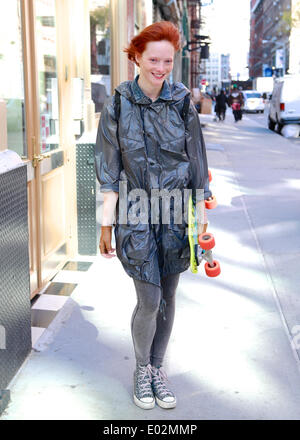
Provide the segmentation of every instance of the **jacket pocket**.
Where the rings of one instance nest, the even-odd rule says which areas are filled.
[[[167,142],[160,145],[161,150],[171,153],[179,155],[186,155],[185,150],[185,136],[181,136],[180,138],[171,140]]]
[[[183,224],[172,224],[168,225],[167,234],[167,243],[166,241],[167,255],[168,259],[173,260],[184,258],[189,258],[190,254],[189,244],[187,230],[188,225],[184,222]]]
[[[144,143],[139,140],[137,140],[129,138],[120,137],[120,148],[122,153],[130,153],[137,150],[141,150],[144,149]]]
[[[142,224],[140,223],[136,225],[118,225],[116,232],[116,251],[119,259],[123,262],[136,265],[141,264],[146,261],[149,261],[150,241],[150,233],[148,224]]]

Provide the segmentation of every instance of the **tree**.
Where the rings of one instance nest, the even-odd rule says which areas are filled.
[[[292,0],[292,11],[288,10],[284,11],[283,14],[282,18],[283,24],[288,25],[289,29],[295,28],[299,28],[300,26],[300,0]]]

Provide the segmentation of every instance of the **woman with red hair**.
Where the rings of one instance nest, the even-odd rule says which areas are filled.
[[[190,267],[190,251],[187,233],[187,219],[179,215],[184,213],[184,194],[187,189],[191,191],[195,202],[201,209],[204,205],[204,200],[210,197],[206,152],[198,114],[190,98],[190,92],[181,82],[169,83],[168,78],[173,69],[175,53],[180,49],[180,33],[172,22],[162,21],[148,26],[132,39],[128,47],[124,49],[129,59],[139,67],[139,73],[133,81],[124,81],[115,89],[115,93],[104,106],[99,123],[95,152],[96,173],[104,196],[103,215],[99,248],[102,256],[111,258],[117,255],[128,275],[133,278],[138,301],[132,315],[131,329],[136,362],[133,397],[135,404],[144,409],[154,408],[156,402],[161,408],[175,408],[176,398],[166,383],[167,377],[162,365],[173,325],[175,309],[175,294],[180,274]],[[116,211],[115,232],[116,250],[111,247],[112,230],[115,207]],[[204,220],[198,230],[199,235],[207,229]],[[166,221],[165,199],[169,202],[169,216]]]

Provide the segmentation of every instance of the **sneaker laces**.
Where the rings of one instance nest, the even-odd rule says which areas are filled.
[[[136,373],[139,390],[143,393],[147,393],[147,392],[151,391],[151,384],[152,372],[151,365],[150,362],[147,366],[139,365],[138,364]]]
[[[155,388],[156,393],[159,393],[163,395],[163,397],[171,396],[174,397],[173,393],[167,388],[166,381],[170,382],[165,371],[162,367],[157,368],[153,366],[152,369],[152,381],[153,385]]]

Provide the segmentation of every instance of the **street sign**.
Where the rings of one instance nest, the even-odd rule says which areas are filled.
[[[205,85],[206,83],[206,79],[202,79],[201,81],[201,85]]]
[[[263,76],[266,77],[272,77],[272,73],[273,73],[271,68],[269,67],[265,67],[263,72]]]

